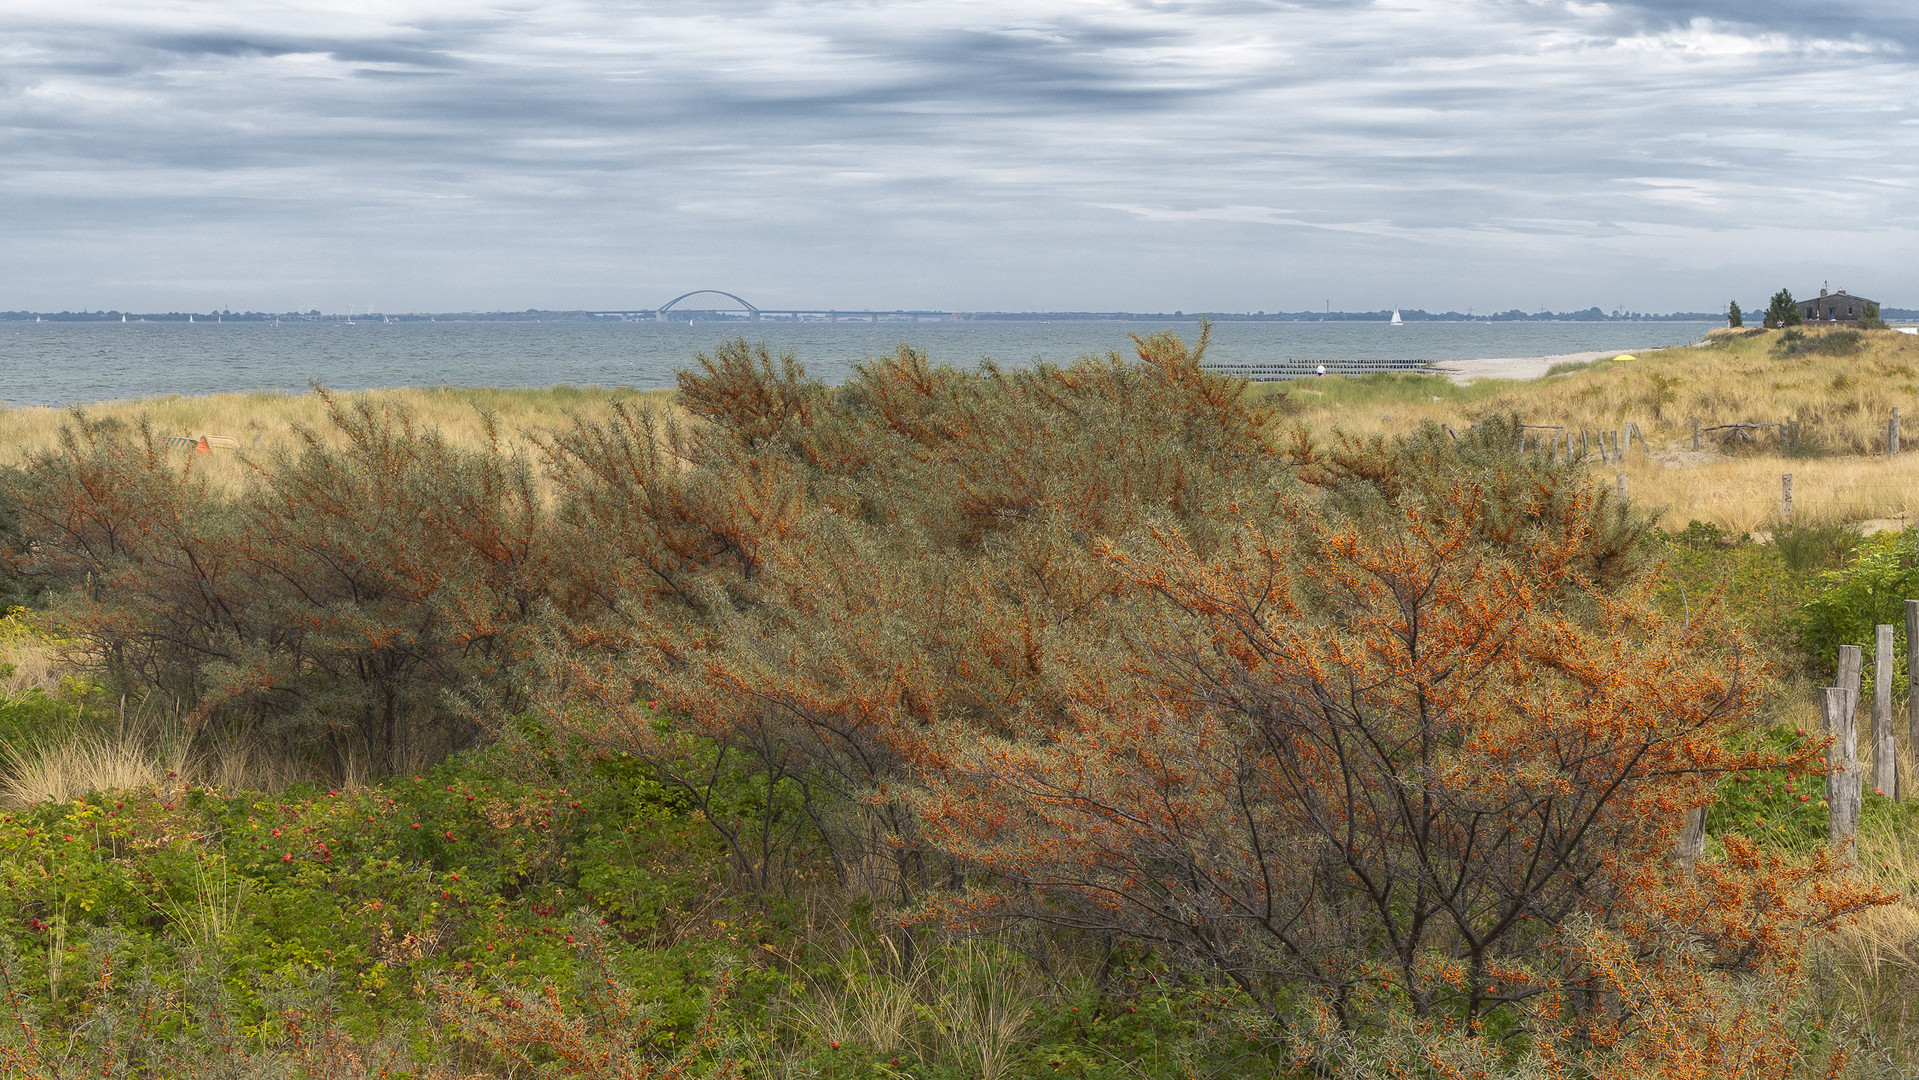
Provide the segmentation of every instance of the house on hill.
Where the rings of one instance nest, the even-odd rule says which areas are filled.
[[[1850,295],[1844,289],[1830,294],[1822,287],[1818,297],[1797,301],[1803,321],[1807,323],[1857,323],[1862,316],[1866,304],[1875,302],[1863,297]]]

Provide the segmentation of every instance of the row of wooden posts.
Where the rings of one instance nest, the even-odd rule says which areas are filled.
[[[1590,433],[1582,427],[1577,436],[1580,451],[1587,454],[1596,451],[1602,463],[1617,463],[1623,461],[1625,451],[1630,449],[1633,440],[1637,439],[1643,449],[1650,450],[1649,444],[1636,423],[1628,421],[1622,428],[1610,431],[1599,429]],[[1799,421],[1775,422],[1747,421],[1701,427],[1700,419],[1694,416],[1691,420],[1692,450],[1699,451],[1702,434],[1723,431],[1736,431],[1749,434],[1764,429],[1778,429],[1789,444],[1798,442]],[[1521,424],[1521,447],[1538,446],[1572,452],[1574,436],[1570,429],[1562,425]],[[1900,411],[1893,407],[1887,425],[1886,450],[1888,457],[1900,454]],[[1551,432],[1551,435],[1534,436],[1525,434],[1530,431]]]
[[[1582,454],[1597,453],[1602,463],[1623,463],[1625,454],[1636,438],[1643,450],[1650,450],[1649,444],[1635,422],[1627,422],[1622,428],[1609,431],[1601,429],[1592,431],[1582,428],[1577,433],[1578,448]],[[1520,424],[1520,448],[1540,447],[1552,450],[1560,450],[1569,455],[1573,452],[1574,433],[1563,425],[1542,425]],[[1549,432],[1552,434],[1535,436],[1526,433],[1532,431]]]
[[[1864,767],[1858,758],[1858,708],[1861,692],[1863,649],[1857,645],[1844,645],[1838,649],[1836,685],[1819,690],[1824,729],[1834,739],[1828,753],[1827,799],[1831,845],[1850,861],[1865,790]],[[1893,689],[1896,661],[1896,626],[1881,623],[1875,627],[1874,681],[1870,715],[1873,750],[1871,786],[1875,792],[1891,799],[1919,797],[1919,783],[1900,775]],[[1908,689],[1905,745],[1919,751],[1919,600],[1904,601]],[[1681,852],[1703,845],[1703,810],[1699,810],[1699,838],[1693,839],[1690,819]]]
[[[1857,707],[1860,694],[1862,648],[1854,644],[1839,647],[1837,685],[1821,689],[1821,706],[1825,729],[1834,739],[1828,754],[1828,797],[1830,836],[1834,848],[1850,854],[1860,816],[1864,784],[1863,767],[1858,759]],[[1896,739],[1892,714],[1895,626],[1881,623],[1875,629],[1874,693],[1872,702],[1873,788],[1878,793],[1893,799],[1901,798]],[[1904,605],[1908,657],[1908,747],[1919,744],[1919,685],[1912,674],[1919,669],[1919,601],[1907,600]]]
[[[1848,645],[1839,647],[1836,685],[1819,690],[1824,729],[1834,740],[1828,752],[1827,797],[1830,845],[1848,862],[1852,862],[1865,785],[1864,767],[1859,759],[1857,715],[1863,663],[1862,646]],[[1896,626],[1880,623],[1875,629],[1875,662],[1870,734],[1873,741],[1872,789],[1890,799],[1919,797],[1919,779],[1900,776],[1893,705]],[[1919,600],[1904,601],[1908,686],[1907,745],[1919,751],[1919,630]],[[1681,860],[1692,861],[1704,854],[1706,808],[1700,807],[1687,812],[1676,853]]]
[[[1636,423],[1628,422],[1623,428],[1612,431],[1596,430],[1593,442],[1589,443],[1587,430],[1581,428],[1578,434],[1581,453],[1590,452],[1595,447],[1602,463],[1619,464],[1636,437],[1643,449],[1649,450],[1649,445]],[[1522,449],[1530,445],[1557,449],[1562,446],[1568,455],[1572,453],[1573,434],[1562,425],[1538,425],[1522,424],[1520,438]],[[1778,428],[1788,433],[1787,438],[1796,442],[1798,422],[1778,423],[1747,422],[1701,427],[1697,417],[1692,419],[1692,444],[1694,450],[1699,450],[1701,433],[1725,430],[1749,431],[1765,428]],[[1898,408],[1893,408],[1888,423],[1886,444],[1888,457],[1896,457],[1900,451],[1900,416]],[[1793,516],[1793,476],[1786,472],[1781,479],[1781,517],[1789,522]],[[1627,475],[1619,472],[1615,477],[1617,497],[1623,501],[1628,497]],[[1527,435],[1527,431],[1549,431],[1553,435],[1536,437]]]

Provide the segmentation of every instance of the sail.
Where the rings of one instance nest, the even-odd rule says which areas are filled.
[[[1391,320],[1391,325],[1399,326],[1404,325],[1399,309],[1394,309]]]

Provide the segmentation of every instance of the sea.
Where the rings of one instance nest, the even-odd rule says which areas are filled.
[[[304,392],[314,381],[337,390],[441,386],[519,388],[561,384],[636,389],[670,388],[698,356],[737,336],[798,358],[811,374],[838,384],[864,359],[892,354],[902,343],[923,351],[935,362],[967,367],[989,359],[1003,366],[1070,362],[1084,355],[1132,351],[1129,335],[1168,330],[1196,340],[1198,320],[1177,318],[1139,321],[741,322],[443,322],[177,323],[0,322],[0,403],[9,406],[62,406],[141,397],[253,391]],[[1222,364],[1365,365],[1638,350],[1700,341],[1718,322],[1415,322],[1396,327],[1382,322],[1233,321],[1214,323],[1207,361]]]

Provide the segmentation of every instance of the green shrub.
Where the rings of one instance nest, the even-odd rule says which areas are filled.
[[[1668,540],[1694,550],[1705,548],[1721,548],[1730,546],[1736,541],[1729,532],[1719,527],[1696,519],[1689,521],[1685,529],[1669,534]]]
[[[1875,626],[1884,623],[1904,627],[1904,600],[1919,597],[1919,548],[1915,532],[1880,533],[1859,542],[1854,554],[1843,566],[1819,574],[1816,593],[1804,605],[1795,621],[1809,660],[1815,671],[1831,668],[1839,645],[1859,645],[1864,648],[1869,671],[1874,650]]]
[[[1860,330],[1842,329],[1809,334],[1797,329],[1787,329],[1773,346],[1772,355],[1782,358],[1811,355],[1845,356],[1859,352],[1865,348],[1865,336]]]
[[[364,1035],[427,1020],[425,981],[460,977],[518,985],[573,981],[580,938],[574,920],[588,910],[615,935],[604,951],[615,975],[634,986],[663,1039],[685,1038],[698,1024],[714,955],[759,945],[735,936],[757,924],[709,888],[719,853],[697,817],[661,798],[657,787],[587,765],[576,788],[511,779],[484,762],[453,762],[381,786],[347,791],[305,787],[272,798],[174,786],[93,795],[67,804],[39,804],[0,815],[0,937],[16,951],[15,974],[35,991],[42,1022],[59,1031],[85,1019],[88,972],[111,941],[121,968],[147,970],[166,987],[184,987],[199,964],[225,971],[234,1014],[251,1026],[271,1017],[275,987],[322,972],[334,984],[327,1005],[341,1026]],[[678,942],[659,941],[658,926],[680,920]],[[635,903],[633,878],[647,879],[646,905]]]
[[[1861,543],[1858,534],[1847,525],[1837,522],[1782,523],[1775,531],[1771,543],[1784,565],[1795,572],[1836,567]]]

